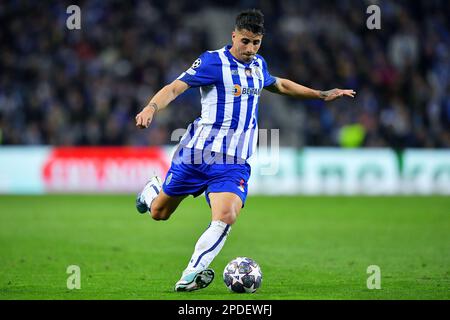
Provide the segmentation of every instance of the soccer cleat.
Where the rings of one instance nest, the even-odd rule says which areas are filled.
[[[153,178],[148,181],[141,192],[137,195],[136,202],[136,208],[139,213],[143,214],[149,211],[151,203],[157,196],[161,190],[162,184],[161,180],[158,176],[154,176]]]
[[[188,291],[192,291],[205,288],[213,281],[214,277],[214,271],[211,269],[206,269],[199,271],[195,271],[182,276],[182,277],[176,284],[174,290],[178,292]]]

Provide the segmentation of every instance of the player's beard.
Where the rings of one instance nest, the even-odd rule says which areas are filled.
[[[253,59],[254,55],[255,54],[250,55],[246,54],[242,54],[242,60],[246,62],[249,62]]]

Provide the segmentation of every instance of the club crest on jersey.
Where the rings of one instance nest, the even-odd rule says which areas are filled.
[[[198,68],[201,64],[201,62],[202,62],[200,58],[196,59],[198,60],[195,60],[191,67],[193,69],[194,69]]]
[[[262,79],[262,76],[261,71],[259,67],[254,66],[253,68],[253,72],[258,79]]]

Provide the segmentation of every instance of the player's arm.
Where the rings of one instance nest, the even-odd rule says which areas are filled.
[[[271,85],[264,88],[271,92],[289,96],[296,98],[309,99],[322,99],[325,101],[331,101],[344,96],[353,97],[357,93],[353,90],[343,89],[333,89],[325,91],[315,90],[304,86],[287,79],[280,78],[276,77],[276,81]]]
[[[168,105],[181,94],[189,88],[188,84],[180,80],[176,80],[171,83],[165,86],[155,94],[148,104],[143,109],[136,117],[136,126],[139,128],[148,128],[153,118],[155,112],[164,108]]]

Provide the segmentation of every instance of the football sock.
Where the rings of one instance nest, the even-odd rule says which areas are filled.
[[[231,226],[219,220],[211,222],[209,226],[205,231],[200,237],[197,242],[195,246],[195,250],[186,269],[184,270],[183,275],[184,275],[193,271],[203,270],[203,269],[207,268],[212,261],[220,251],[222,248],[230,231]]]

